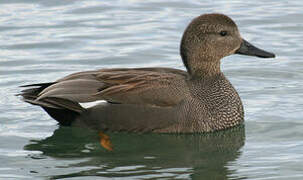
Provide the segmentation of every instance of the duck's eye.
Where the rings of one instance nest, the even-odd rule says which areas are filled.
[[[221,31],[220,34],[222,36],[226,36],[227,35],[227,31]]]

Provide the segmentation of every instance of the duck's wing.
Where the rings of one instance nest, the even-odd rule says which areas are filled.
[[[104,88],[99,91],[96,95],[101,99],[111,102],[127,104],[137,104],[159,106],[172,106],[178,103],[185,97],[186,93],[186,81],[187,73],[183,71],[174,69],[164,68],[150,68],[146,69],[116,70],[103,71],[96,76],[101,81],[105,83]]]
[[[168,68],[136,68],[132,69],[124,68],[118,69],[104,69],[93,71],[89,71],[72,74],[53,83],[49,83],[47,87],[39,88],[33,89],[35,88],[24,90],[24,94],[21,94],[27,102],[46,107],[62,109],[67,109],[80,112],[84,109],[78,103],[91,102],[101,100],[107,101],[111,103],[128,104],[134,104],[148,106],[172,106],[180,102],[186,95],[188,90],[186,84],[187,73],[185,71]],[[28,93],[31,91],[35,91],[35,95]],[[26,99],[27,96],[31,98]]]

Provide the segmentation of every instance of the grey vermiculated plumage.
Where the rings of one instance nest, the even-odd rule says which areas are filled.
[[[98,130],[145,132],[180,133],[207,132],[221,130],[241,124],[244,120],[244,113],[241,99],[236,91],[220,70],[220,59],[231,54],[238,53],[268,57],[273,57],[274,55],[258,49],[253,53],[242,47],[244,41],[239,34],[236,24],[227,16],[220,14],[206,14],[195,18],[186,29],[182,38],[180,49],[181,56],[187,71],[169,68],[127,68],[105,69],[75,73],[51,83],[34,84],[25,87],[33,87],[22,91],[23,100],[29,103],[40,106],[52,117],[63,125],[71,125],[82,126]],[[105,102],[86,109],[82,107],[79,103],[91,102],[104,99]],[[224,35],[221,31],[226,31],[228,35]]]

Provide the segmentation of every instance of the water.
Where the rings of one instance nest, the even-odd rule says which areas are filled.
[[[157,1],[63,0],[44,1],[40,0],[1,0],[0,5],[0,131],[0,179],[50,179],[54,178],[79,179],[109,179],[113,176],[117,179],[253,179],[303,179],[303,125],[302,121],[303,93],[303,62],[301,57],[303,53],[303,24],[302,1],[283,1],[269,0],[264,2],[248,1],[186,1],[176,0],[167,2]],[[223,70],[238,91],[244,103],[246,116],[245,127],[239,127],[227,131],[204,135],[182,135],[134,134],[116,133],[110,134],[115,147],[114,152],[107,152],[99,146],[96,134],[75,128],[61,127],[39,108],[22,102],[19,97],[13,96],[21,90],[18,86],[30,83],[48,82],[74,72],[100,68],[165,66],[183,69],[178,50],[180,39],[184,29],[191,19],[198,15],[211,12],[220,12],[231,16],[237,23],[243,37],[257,46],[276,53],[277,59],[262,59],[235,55],[223,59]]]

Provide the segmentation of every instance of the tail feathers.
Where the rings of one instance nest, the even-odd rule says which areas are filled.
[[[23,85],[19,87],[33,87],[40,86],[38,87],[43,89],[42,90],[46,88],[51,85],[55,84],[57,82],[52,82],[48,83],[41,83],[33,84]]]
[[[68,126],[72,124],[72,123],[80,113],[84,111],[84,109],[76,102],[71,101],[69,100],[58,98],[50,98],[38,99],[39,94],[46,88],[56,83],[53,82],[51,83],[32,84],[23,86],[20,87],[31,87],[33,88],[26,89],[21,91],[20,95],[23,97],[23,101],[27,102],[34,105],[37,105],[43,108],[50,116],[56,120],[62,125]]]
[[[20,87],[24,88],[25,86],[25,88],[29,87],[33,87],[35,88],[31,88],[22,90],[20,94],[17,94],[17,96],[20,95],[24,98],[25,102],[27,100],[34,100],[38,97],[39,93],[49,86],[53,85],[54,84],[56,83],[52,82],[50,83],[44,83],[36,84],[32,84],[21,86]]]

